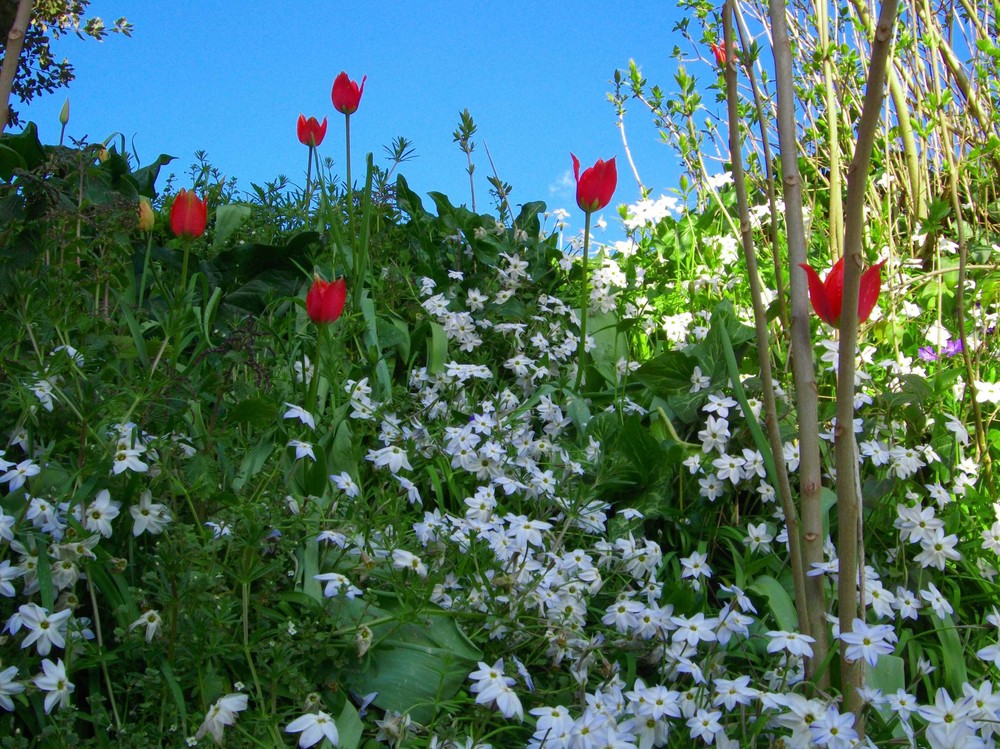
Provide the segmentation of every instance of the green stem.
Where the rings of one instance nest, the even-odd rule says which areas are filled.
[[[186,289],[188,269],[190,249],[190,241],[186,239],[182,239],[183,245],[183,250],[182,271],[180,288],[182,295]]]
[[[152,239],[152,232],[147,232],[147,244],[144,258],[143,269],[138,294],[138,298],[137,309],[141,309],[143,301],[144,293],[150,262]]]
[[[327,325],[323,324],[317,324],[316,349],[313,364],[313,374],[312,379],[309,384],[309,388],[306,405],[306,410],[314,414],[316,413],[318,390],[321,368],[321,360],[324,338]],[[304,374],[308,373],[304,367]]]
[[[308,213],[308,208],[310,203],[311,193],[311,173],[314,155],[314,147],[310,145],[308,149],[307,176],[303,208],[304,212]]]
[[[351,167],[351,146],[350,123],[350,116],[348,113],[345,117],[346,163],[346,195],[348,214],[349,239],[353,251],[354,239],[353,192],[353,187]],[[354,261],[356,266],[357,260],[355,256]]]
[[[575,389],[578,393],[581,389],[585,365],[587,326],[590,290],[589,285],[589,240],[592,212],[585,212],[585,227],[583,253],[583,270],[582,290],[580,308],[581,316],[577,363],[578,368]]]

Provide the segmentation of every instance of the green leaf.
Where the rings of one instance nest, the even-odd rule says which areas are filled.
[[[255,447],[247,454],[241,464],[236,476],[232,478],[231,489],[237,493],[246,483],[261,470],[271,456],[274,449],[274,443],[268,438],[257,443]]]
[[[186,725],[187,715],[184,697],[179,685],[175,678],[171,666],[165,657],[160,662],[160,670],[167,684],[179,713],[182,724],[183,732],[187,734]]]
[[[659,443],[650,432],[649,428],[643,424],[639,417],[633,415],[626,418],[619,436],[619,444],[622,454],[627,457],[635,467],[643,484],[650,484],[663,468],[664,454]]]
[[[356,749],[360,743],[363,732],[363,725],[357,710],[350,701],[345,701],[344,707],[336,719],[338,738],[338,749]]]
[[[279,406],[276,402],[264,397],[251,397],[243,400],[227,410],[225,414],[226,423],[233,426],[240,425],[246,425],[260,429],[265,429],[274,425],[279,417]]]
[[[405,322],[397,317],[387,319],[379,316],[376,320],[377,333],[383,352],[391,349],[396,351],[399,358],[404,362],[408,360],[410,349],[410,337]]]
[[[9,182],[13,177],[13,172],[15,168],[30,170],[41,164],[45,157],[45,150],[38,138],[37,128],[34,123],[29,122],[21,133],[12,135],[6,133],[0,136],[0,178]]]
[[[154,162],[138,169],[131,175],[138,187],[139,194],[151,199],[155,198],[156,194],[154,185],[159,172],[160,167],[165,165],[177,158],[164,154],[160,154]]]
[[[144,368],[149,369],[150,363],[145,338],[138,323],[129,306],[123,299],[120,293],[116,290],[111,290],[118,302],[118,310],[124,318],[131,334],[139,360]]]
[[[790,595],[776,578],[766,575],[762,575],[757,577],[748,589],[764,597],[779,629],[783,631],[798,631],[798,619],[793,601]]]
[[[666,400],[671,396],[688,393],[692,386],[692,378],[697,361],[689,355],[679,351],[667,351],[643,363],[632,376],[647,387],[653,395],[658,396]]]
[[[965,652],[954,621],[951,615],[947,614],[942,621],[933,616],[936,631],[942,647],[942,659],[946,685],[952,694],[961,694],[963,683],[968,682],[968,677],[965,660]]]
[[[213,249],[218,250],[223,247],[232,234],[251,216],[251,208],[245,205],[237,204],[220,205],[216,210],[215,221],[215,233],[213,243]]]
[[[904,662],[901,657],[893,655],[882,655],[878,659],[874,668],[866,671],[866,682],[870,686],[881,690],[883,694],[893,694],[899,689],[905,688],[904,667]]]
[[[475,665],[483,656],[483,652],[469,640],[451,613],[437,607],[427,607],[418,615],[401,607],[393,595],[385,595],[387,602],[384,610],[372,606],[362,607],[359,602],[342,602],[345,612],[352,603],[364,615],[384,623],[373,626],[374,644],[364,665],[358,670],[344,675],[348,686],[360,694],[379,693],[373,704],[383,709],[408,713],[414,721],[427,725],[433,718],[440,704],[452,699],[462,687]]]
[[[755,330],[737,320],[731,303],[727,300],[720,303],[712,310],[712,324],[705,339],[692,347],[691,352],[699,361],[705,374],[711,378],[714,383],[729,375],[725,359],[725,344],[723,340],[724,331],[735,353],[737,364],[741,358],[747,343],[756,337]]]
[[[427,366],[428,374],[436,374],[443,371],[446,363],[448,346],[446,334],[444,330],[438,323],[431,321],[429,324],[430,330],[430,334],[427,339]]]
[[[592,359],[595,363],[608,362],[614,365],[628,350],[627,338],[618,330],[618,316],[612,311],[590,315],[588,323],[588,330],[593,337],[595,346],[591,353]]]
[[[401,210],[413,219],[417,221],[425,219],[428,215],[422,204],[420,197],[410,189],[404,177],[400,174],[396,180],[396,199]]]
[[[923,405],[926,400],[933,398],[934,393],[924,377],[913,375],[903,375],[898,378],[899,386],[893,391],[886,391],[878,395],[879,403],[891,408],[906,405]]]
[[[371,658],[369,667],[357,678],[352,680],[352,688],[361,693],[378,692],[374,704],[382,709],[408,713],[417,723],[429,724],[437,712],[437,705],[450,700],[461,689],[481,652],[471,646],[464,650],[478,654],[475,658],[470,658],[455,650],[448,644],[434,642],[433,633],[441,627],[434,622],[442,620],[434,616],[431,621],[424,621],[427,628],[409,624],[381,642]]]

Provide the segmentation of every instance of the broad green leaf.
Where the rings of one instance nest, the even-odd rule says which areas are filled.
[[[613,312],[602,312],[590,315],[588,322],[588,332],[594,339],[595,346],[591,353],[592,360],[596,363],[605,362],[613,365],[629,351],[626,337],[618,331],[618,316]]]
[[[446,333],[443,328],[437,323],[432,321],[429,323],[430,333],[427,339],[427,369],[429,374],[436,374],[443,371],[446,363],[448,346]]]
[[[894,391],[886,391],[878,395],[879,402],[890,408],[906,405],[923,405],[925,401],[933,397],[933,392],[925,378],[914,375],[903,375],[898,378],[899,385]]]
[[[644,384],[655,394],[665,397],[683,391],[690,390],[692,384],[691,377],[697,363],[691,356],[679,351],[667,351],[642,364],[638,370],[634,373],[634,377]]]
[[[905,688],[904,662],[901,657],[889,654],[880,656],[874,668],[865,667],[866,681],[867,685],[880,690],[884,694],[893,694],[899,689]]]
[[[391,596],[384,596],[389,599],[384,611],[370,605],[367,609],[359,607],[359,602],[342,602],[343,612],[352,618],[351,610],[362,612],[368,617],[382,621],[398,617],[395,622],[390,621],[373,627],[374,644],[363,669],[344,676],[348,685],[360,694],[379,692],[374,704],[383,709],[409,713],[416,722],[427,724],[437,711],[437,705],[453,698],[483,655],[462,631],[453,616],[435,607],[414,622],[412,614],[400,609]]]
[[[652,435],[649,428],[636,416],[628,416],[625,421],[619,435],[619,445],[623,454],[628,457],[638,472],[641,481],[645,484],[649,484],[662,471],[665,452],[661,448],[659,442]]]
[[[6,181],[13,179],[13,168],[32,169],[40,164],[45,158],[45,150],[38,138],[37,129],[35,123],[29,122],[21,133],[15,134],[4,133],[0,138],[0,178]]]
[[[363,732],[363,725],[357,710],[350,701],[345,701],[344,707],[336,718],[336,722],[339,741],[337,749],[355,749],[360,743]]]
[[[156,197],[155,183],[160,167],[165,165],[177,158],[164,154],[160,154],[155,161],[147,165],[136,170],[132,175],[138,187],[139,194],[152,199]]]
[[[252,212],[250,206],[233,203],[219,206],[216,210],[215,217],[215,231],[213,243],[213,249],[218,250],[223,247],[232,235],[244,222],[250,218]]]
[[[265,397],[251,397],[243,400],[225,411],[225,422],[230,425],[248,425],[260,429],[265,429],[274,425],[279,417],[279,407],[278,403]]]
[[[748,589],[764,597],[779,629],[783,631],[798,631],[798,619],[792,598],[778,580],[771,576],[763,575],[757,577]]]

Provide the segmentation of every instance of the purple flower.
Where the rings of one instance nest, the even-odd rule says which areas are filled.
[[[950,358],[960,353],[964,350],[961,339],[947,341],[944,346],[935,351],[934,347],[929,345],[918,349],[918,355],[921,360],[928,361],[933,361],[938,360],[939,355]]]
[[[961,339],[956,339],[947,342],[942,350],[942,354],[947,357],[951,357],[963,352],[963,344]]]

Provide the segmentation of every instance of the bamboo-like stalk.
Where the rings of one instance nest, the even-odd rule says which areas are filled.
[[[796,135],[796,110],[789,29],[786,20],[785,0],[771,0],[768,7],[771,23],[777,94],[777,124],[784,191],[785,215],[791,287],[791,348],[799,431],[800,463],[799,467],[803,565],[808,568],[823,561],[823,520],[821,500],[821,467],[819,441],[817,389],[813,358],[806,276],[798,265],[807,261],[805,228],[802,213],[803,200],[801,175],[798,166],[798,145]],[[814,657],[807,662],[807,672],[821,687],[827,684],[829,675],[817,673],[829,650],[829,640],[824,583],[821,577],[807,577],[804,604],[809,624],[807,634],[815,638]]]
[[[898,61],[894,61],[888,70],[888,84],[896,115],[896,119],[903,147],[909,186],[911,206],[910,221],[911,231],[927,214],[927,190],[920,171],[918,151],[910,119],[910,111],[897,66]],[[875,33],[874,24],[865,2],[861,0],[852,0],[852,6],[870,37]]]
[[[742,160],[742,144],[739,132],[739,124],[736,63],[730,51],[734,49],[733,17],[736,13],[736,0],[726,0],[723,18],[724,37],[727,53],[725,76],[731,166],[740,222],[740,233],[753,305],[758,357],[763,394],[765,424],[774,462],[778,493],[785,518],[795,597],[796,602],[806,601],[806,577],[802,559],[798,517],[792,496],[790,483],[784,459],[770,360],[770,344],[766,310],[763,300],[754,247],[745,178]],[[809,627],[806,605],[796,606],[800,631],[807,631]]]
[[[0,70],[0,101],[2,101],[2,111],[0,111],[0,135],[4,132],[9,122],[10,110],[10,98],[19,63],[25,37],[33,10],[33,0],[19,0],[14,20],[7,36],[2,66]]]
[[[838,102],[832,58],[833,50],[830,40],[827,0],[814,0],[819,49],[822,61],[822,79],[826,111],[824,113],[828,129],[828,137],[826,143],[829,150],[828,158],[829,178],[829,198],[828,215],[831,261],[837,261],[843,253],[842,241],[844,225],[839,128],[838,122],[840,109]]]
[[[858,615],[859,546],[862,542],[860,485],[857,447],[853,429],[859,291],[861,272],[865,198],[872,150],[881,115],[889,54],[899,0],[884,0],[872,45],[865,96],[854,153],[848,174],[844,247],[845,251],[843,301],[841,313],[837,389],[837,423],[835,434],[837,485],[839,576],[838,581],[838,612],[841,633],[851,632],[854,620]],[[858,691],[862,684],[861,662],[847,660],[846,645],[841,641],[840,652],[841,688],[847,709],[857,716],[855,727],[862,736],[864,729],[861,698]]]
[[[759,87],[753,63],[745,65],[758,119],[763,164],[765,169],[766,190],[771,217],[778,216],[775,184],[774,165],[767,125],[771,119],[764,114],[764,98]],[[776,291],[779,307],[779,316],[783,329],[787,330],[789,325],[788,307],[787,303],[777,221],[771,220],[769,227],[772,259],[774,267]],[[749,60],[749,51],[750,35],[740,5],[734,4],[733,8],[740,34],[742,47]]]

